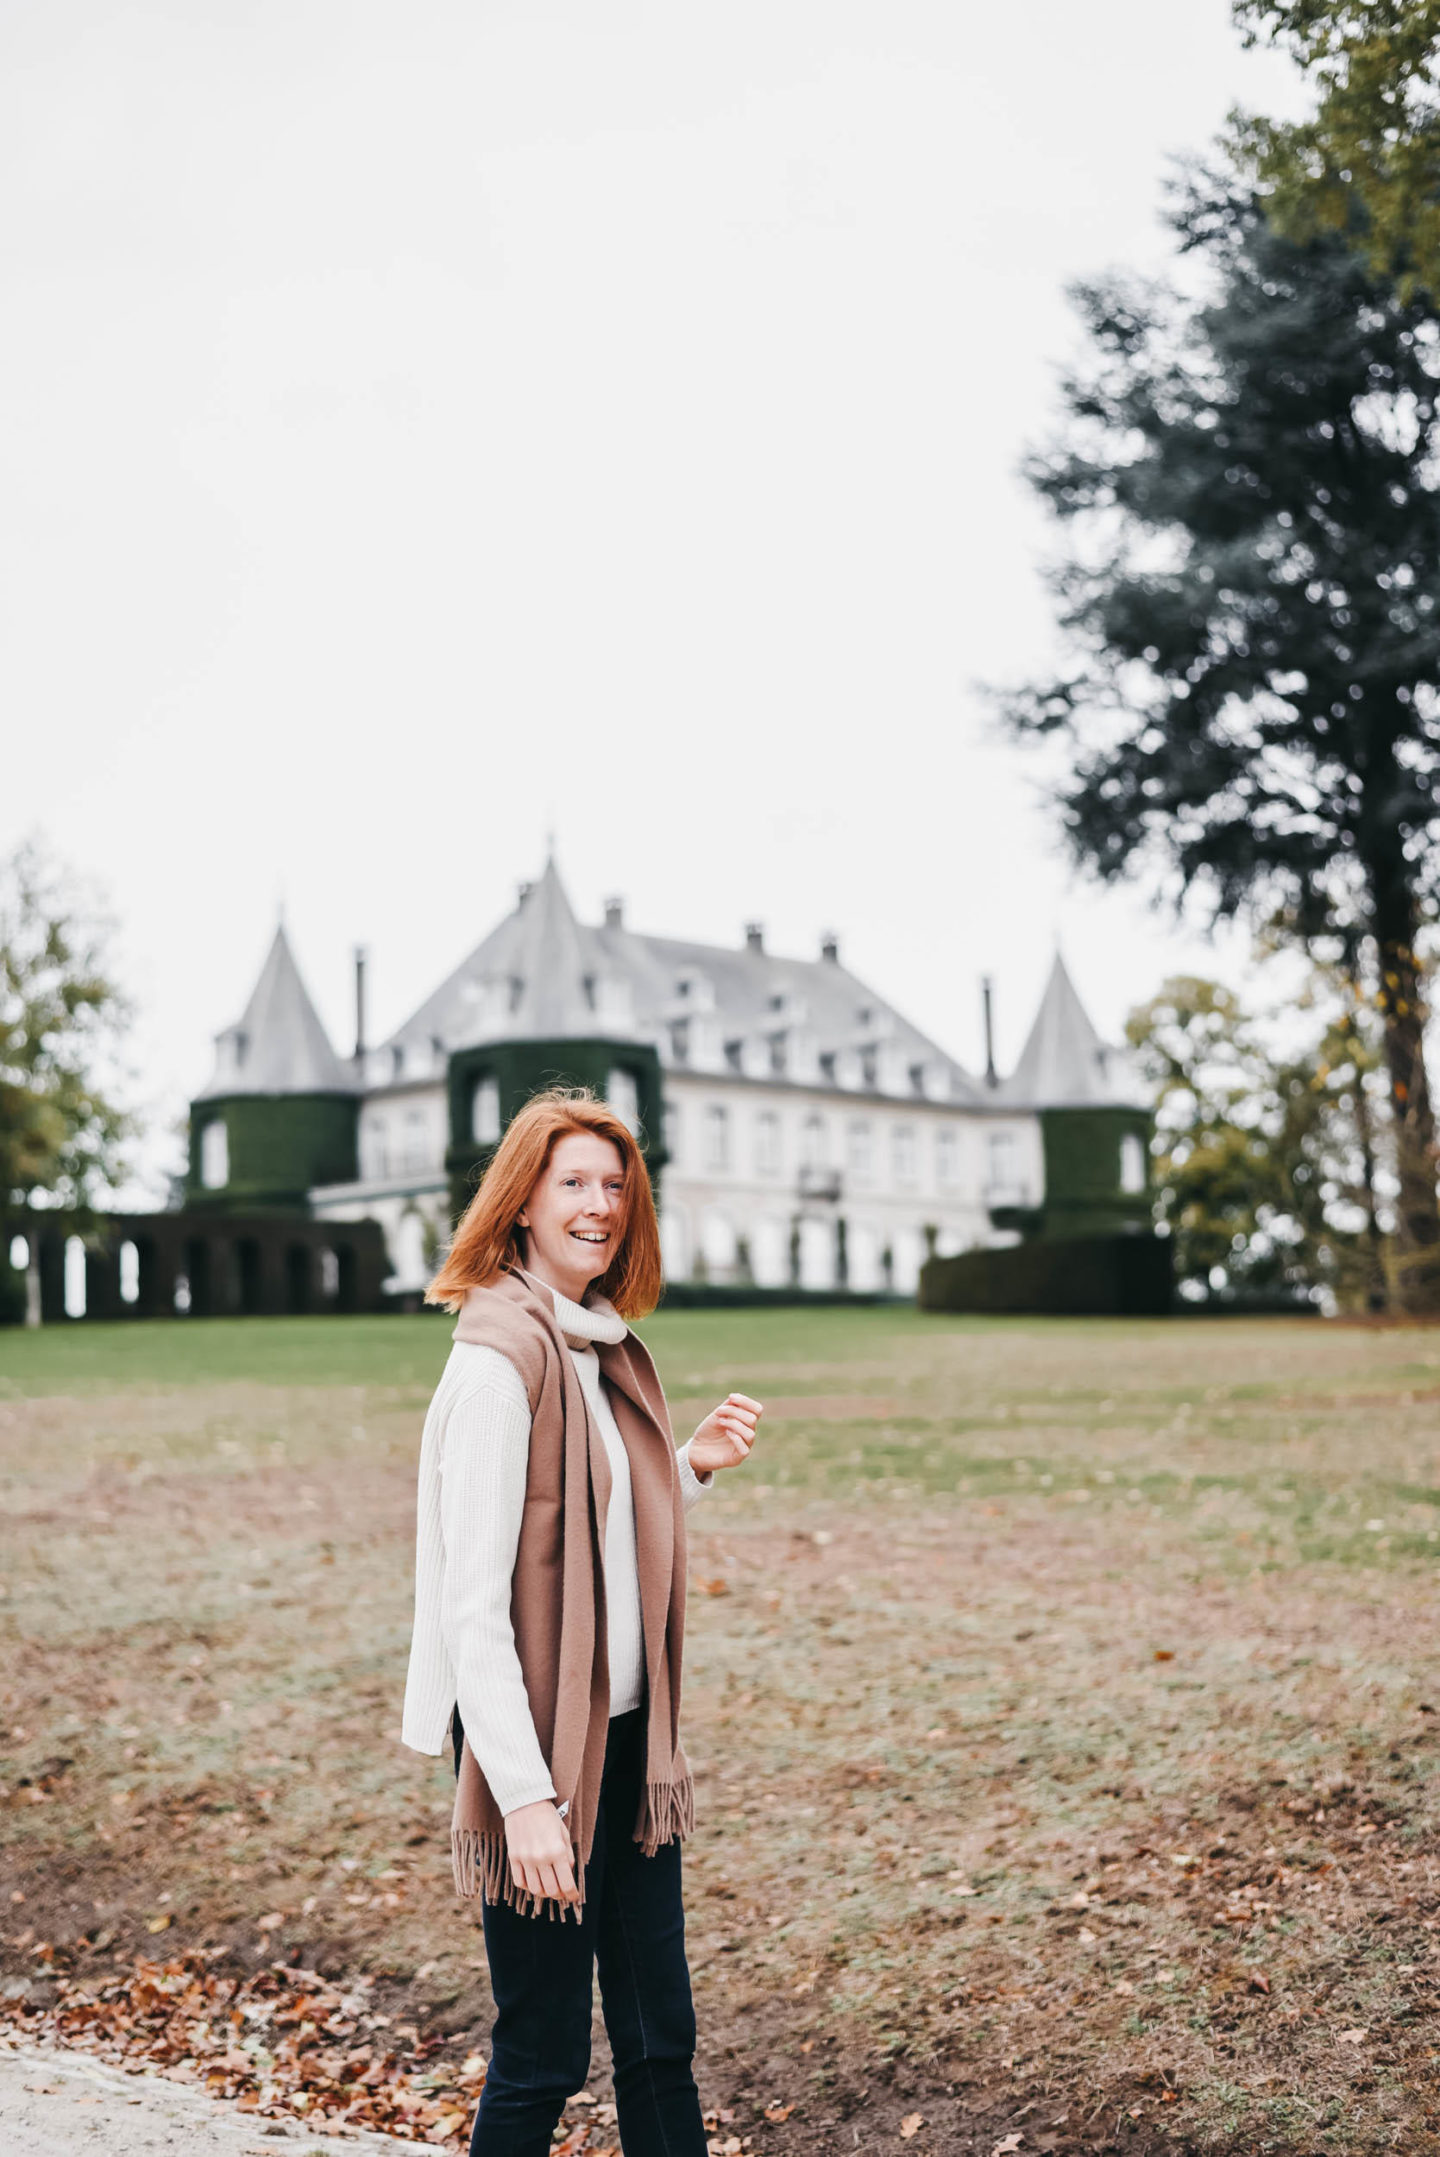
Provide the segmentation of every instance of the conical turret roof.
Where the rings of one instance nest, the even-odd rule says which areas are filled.
[[[1058,950],[1037,1014],[1014,1072],[1003,1086],[1006,1102],[1035,1108],[1138,1104],[1138,1090],[1125,1053],[1103,1042],[1085,1010]]]
[[[239,1023],[216,1036],[216,1069],[198,1099],[237,1095],[283,1095],[355,1091],[355,1074],[336,1054],[303,981],[282,924],[278,928],[255,988]]]
[[[540,879],[527,894],[519,910],[518,938],[510,961],[512,978],[517,985],[511,1023],[513,1033],[541,1040],[581,1036],[594,1032],[594,964],[588,960],[582,933],[551,854]]]

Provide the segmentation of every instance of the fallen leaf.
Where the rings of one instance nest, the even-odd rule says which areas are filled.
[[[771,2123],[781,2123],[790,2117],[795,2109],[794,2103],[783,2105],[777,2103],[766,2108],[764,2112],[764,2118]]]
[[[722,1577],[707,1579],[696,1577],[692,1584],[703,1594],[714,1597],[729,1595],[729,1586],[727,1580]]]
[[[1154,1661],[1159,1662],[1167,1662],[1175,1659],[1175,1651],[1158,1649],[1154,1651]]]
[[[275,1930],[282,1926],[284,1922],[283,1913],[276,1911],[262,1916],[258,1921],[258,1929],[262,1932],[267,1932]]]
[[[1358,2045],[1364,2042],[1368,2036],[1368,2030],[1363,2028],[1357,2028],[1338,2033],[1338,2039],[1339,2043]]]
[[[992,2146],[991,2157],[1011,2157],[1011,2153],[1019,2150],[1023,2141],[1023,2134],[1017,2131],[1006,2136]]]
[[[1269,1979],[1264,1973],[1257,1970],[1250,1972],[1248,1982],[1248,1989],[1253,1992],[1265,1995],[1269,1995],[1271,1989]]]
[[[157,1934],[169,1928],[173,1921],[173,1913],[165,1913],[147,1921],[147,1931],[152,1934]]]
[[[915,2112],[904,2117],[900,2123],[899,2132],[902,2139],[912,2139],[924,2123],[923,2115]]]
[[[1077,1936],[1080,1943],[1088,1945],[1095,1944],[1098,1936],[1088,1928],[1081,1927]]]

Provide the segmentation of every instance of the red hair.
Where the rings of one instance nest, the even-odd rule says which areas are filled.
[[[626,1320],[647,1316],[658,1303],[662,1286],[659,1233],[648,1170],[635,1137],[612,1109],[588,1090],[555,1087],[536,1095],[515,1115],[455,1231],[446,1261],[427,1289],[425,1301],[457,1311],[469,1287],[490,1285],[501,1273],[523,1267],[525,1253],[518,1221],[562,1136],[594,1135],[613,1143],[622,1160],[624,1177],[619,1247],[609,1267],[595,1284]]]

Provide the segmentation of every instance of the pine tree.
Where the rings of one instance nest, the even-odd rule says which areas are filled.
[[[1056,797],[1074,852],[1106,880],[1157,869],[1176,897],[1205,896],[1219,914],[1286,919],[1299,942],[1338,946],[1347,974],[1370,981],[1381,1016],[1395,1138],[1399,1299],[1412,1311],[1440,1311],[1440,1213],[1437,1209],[1435,1122],[1425,1063],[1421,937],[1440,890],[1440,500],[1435,493],[1440,340],[1432,311],[1374,276],[1347,234],[1321,233],[1302,243],[1277,234],[1254,199],[1227,180],[1194,176],[1171,212],[1181,246],[1213,272],[1210,293],[1190,300],[1116,280],[1080,289],[1076,297],[1097,361],[1065,384],[1066,440],[1031,465],[1031,479],[1067,531],[1067,558],[1053,576],[1062,622],[1078,655],[1073,672],[1014,693],[1007,711],[1021,734],[1061,736],[1073,757]]]

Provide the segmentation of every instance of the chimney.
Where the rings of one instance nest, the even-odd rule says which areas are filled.
[[[994,1089],[999,1083],[994,1054],[993,1019],[993,984],[990,976],[982,977],[982,991],[985,1057],[984,1084]]]
[[[366,1022],[365,997],[367,954],[365,948],[357,946],[354,951],[355,1005],[355,1045],[353,1055],[356,1066],[362,1066],[366,1051]]]
[[[757,953],[764,953],[764,936],[763,923],[751,922],[745,925],[745,942],[747,950]]]
[[[839,956],[838,938],[834,932],[826,932],[822,935],[821,944],[821,959],[827,962],[838,964]]]
[[[604,901],[604,924],[606,928],[619,929],[624,927],[624,905],[623,898],[619,896],[611,896]]]

